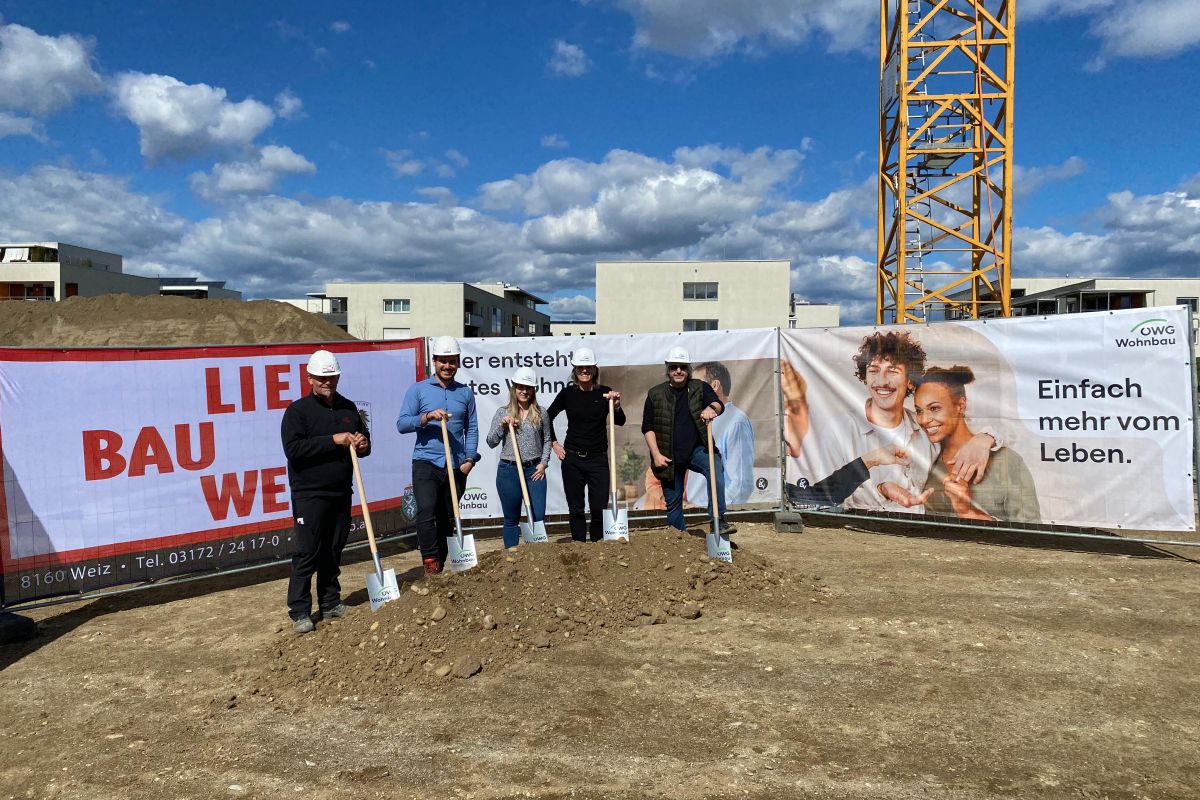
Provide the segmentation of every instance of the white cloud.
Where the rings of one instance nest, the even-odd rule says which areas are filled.
[[[290,121],[303,118],[305,114],[303,110],[303,101],[288,88],[276,95],[274,103],[275,111],[278,117]]]
[[[388,165],[398,177],[410,177],[420,174],[425,168],[424,162],[414,157],[411,150],[401,150],[395,151],[383,150],[385,158]]]
[[[1018,198],[1030,196],[1048,184],[1068,180],[1086,172],[1087,166],[1083,159],[1073,155],[1059,164],[1039,167],[1023,167],[1019,165],[1015,166],[1013,180],[1013,191]]]
[[[37,120],[31,118],[19,116],[0,111],[0,138],[11,136],[29,136],[39,140],[45,140],[43,125]]]
[[[618,4],[632,15],[635,21],[634,46],[641,49],[659,51],[683,58],[714,58],[737,52],[754,52],[770,48],[794,45],[809,39],[826,41],[828,51],[839,52],[862,49],[872,44],[878,30],[879,3],[875,0],[742,0],[736,3],[725,0],[618,0]]]
[[[13,177],[0,174],[0,213],[4,238],[11,240],[31,240],[66,241],[132,256],[152,253],[177,240],[188,224],[185,220],[165,210],[152,198],[131,192],[125,179],[53,166],[38,166],[21,176]]]
[[[540,143],[543,148],[552,149],[565,149],[569,146],[567,140],[561,134],[549,134],[541,137]]]
[[[560,76],[577,77],[586,73],[591,66],[591,62],[584,51],[580,46],[557,39],[554,43],[554,51],[547,66],[552,73]]]
[[[217,164],[209,174],[195,173],[190,178],[192,190],[199,196],[212,200],[237,195],[262,194],[271,191],[283,175],[291,174],[312,174],[316,172],[316,165],[287,147],[270,145],[262,148],[254,159]]]
[[[236,103],[228,101],[224,89],[201,84],[185,84],[169,76],[131,72],[119,75],[115,80],[114,93],[117,106],[139,129],[142,155],[152,162],[165,158],[184,159],[214,151],[220,152],[248,148],[255,137],[274,122],[274,114],[269,107],[253,99],[247,99]]]
[[[1139,2],[1123,3],[1096,19],[1092,30],[1102,38],[1103,54],[1113,57],[1168,57],[1200,44],[1200,3],[1195,0],[1143,0]]]
[[[44,36],[20,24],[0,25],[0,110],[17,111],[43,117],[71,104],[76,96],[101,92],[102,80],[92,67],[93,40],[73,35]]]
[[[470,162],[468,158],[458,150],[450,149],[445,152],[445,157],[458,168],[466,168]]]
[[[338,20],[330,23],[330,30],[336,33],[344,33],[351,30],[351,25],[349,22],[342,20]]]
[[[582,295],[576,295],[572,297],[563,297],[551,299],[549,303],[549,312],[552,319],[557,320],[596,320],[596,304],[592,298]]]
[[[416,189],[415,193],[436,203],[444,206],[457,204],[457,198],[454,192],[447,187],[439,186],[430,186]]]

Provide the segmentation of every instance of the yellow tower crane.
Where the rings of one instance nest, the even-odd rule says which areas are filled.
[[[883,324],[1010,315],[1013,83],[1015,16],[1014,0],[881,0],[881,63],[876,323]]]

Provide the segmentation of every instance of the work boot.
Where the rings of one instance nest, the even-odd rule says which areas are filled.
[[[423,559],[424,575],[432,575],[440,573],[443,568],[436,558],[429,557]]]
[[[727,521],[721,521],[719,529],[719,534],[727,537],[737,533],[737,527]]]
[[[315,626],[311,618],[306,616],[293,621],[292,629],[297,634],[304,634],[312,632],[315,630]]]
[[[318,612],[312,616],[312,622],[318,622],[326,618],[327,615],[329,619],[341,619],[345,616],[350,613],[350,607],[345,603],[337,603],[336,606],[322,612]]]

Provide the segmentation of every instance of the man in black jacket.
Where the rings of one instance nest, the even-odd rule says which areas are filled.
[[[345,615],[349,608],[341,603],[339,576],[341,555],[349,534],[353,471],[349,448],[353,447],[361,457],[370,453],[369,433],[355,404],[336,392],[340,371],[335,355],[325,350],[318,350],[310,358],[307,368],[312,393],[291,403],[284,413],[281,428],[283,448],[286,455],[297,545],[293,558],[287,601],[294,632],[301,634],[313,631],[316,622],[324,617],[337,618]],[[311,578],[317,575],[318,615],[312,615]]]
[[[672,347],[666,359],[667,381],[650,388],[644,405],[642,430],[651,455],[651,468],[655,477],[660,481],[666,506],[668,525],[681,531],[686,529],[683,508],[685,475],[687,471],[693,471],[716,483],[718,508],[719,532],[726,536],[736,533],[736,528],[725,520],[726,511],[723,458],[714,445],[715,475],[710,476],[707,452],[707,427],[726,409],[710,384],[693,378],[689,353],[684,347]],[[710,519],[713,511],[709,493]]]

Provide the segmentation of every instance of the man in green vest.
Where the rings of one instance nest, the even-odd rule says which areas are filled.
[[[685,530],[683,506],[685,476],[688,470],[701,474],[710,482],[707,448],[707,426],[724,411],[724,407],[710,384],[692,378],[691,360],[687,349],[676,346],[669,351],[666,361],[667,381],[650,388],[644,405],[642,429],[651,454],[651,469],[661,483],[667,511],[668,524],[679,530]],[[726,522],[724,465],[720,452],[715,452],[715,465],[720,533],[727,536],[737,531],[734,526]],[[710,492],[708,496],[710,519],[712,514]]]

